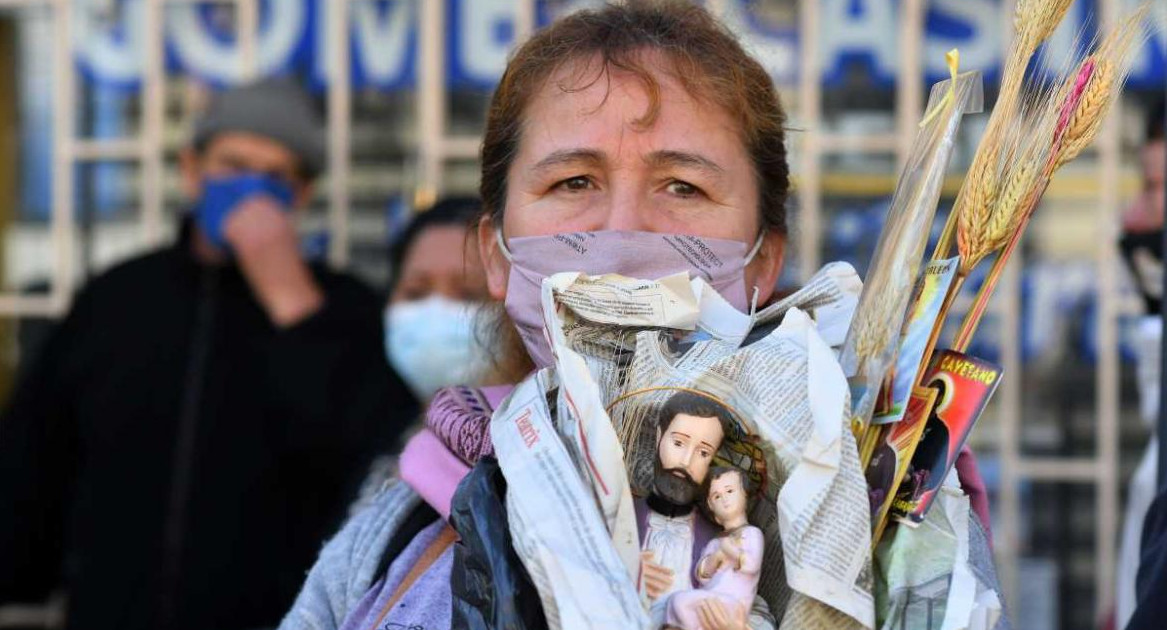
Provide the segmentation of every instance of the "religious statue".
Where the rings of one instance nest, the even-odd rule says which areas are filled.
[[[723,532],[708,542],[703,549],[695,571],[700,588],[676,592],[669,596],[667,604],[666,626],[689,630],[708,630],[712,627],[722,625],[706,609],[711,600],[718,600],[729,610],[748,610],[756,594],[763,560],[764,538],[760,528],[748,524],[747,515],[749,490],[746,477],[741,470],[730,467],[715,467],[709,475],[709,492],[705,504]]]

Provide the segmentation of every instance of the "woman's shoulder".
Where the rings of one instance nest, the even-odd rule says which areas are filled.
[[[334,537],[325,544],[292,607],[281,623],[280,630],[332,630],[340,627],[348,613],[364,595],[376,580],[388,547],[395,535],[422,505],[421,499],[408,485],[393,480],[363,509],[352,516]]]
[[[378,563],[381,553],[398,529],[423,502],[420,496],[407,484],[396,478],[385,481],[380,492],[376,494],[366,507],[354,514],[338,534],[338,538],[351,528],[353,557],[359,564]]]

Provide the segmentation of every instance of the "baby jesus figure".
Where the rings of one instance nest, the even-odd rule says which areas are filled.
[[[725,530],[709,542],[702,551],[696,570],[699,589],[680,591],[669,596],[666,613],[666,626],[686,630],[706,630],[724,626],[724,620],[708,618],[710,609],[701,603],[709,599],[717,599],[739,619],[744,619],[755,598],[763,558],[764,540],[762,531],[747,522],[747,497],[746,480],[741,470],[728,467],[717,467],[711,471],[707,505],[715,521]]]

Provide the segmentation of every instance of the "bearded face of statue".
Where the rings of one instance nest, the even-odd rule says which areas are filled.
[[[676,505],[692,505],[701,495],[701,489],[724,435],[721,423],[717,417],[707,417],[678,413],[662,433],[658,442],[658,456],[654,469],[654,494]]]

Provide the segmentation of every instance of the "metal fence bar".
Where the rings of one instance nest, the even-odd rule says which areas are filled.
[[[1096,397],[1098,478],[1095,539],[1096,618],[1101,619],[1113,602],[1119,508],[1118,467],[1119,417],[1119,370],[1117,318],[1118,305],[1117,284],[1116,220],[1119,206],[1119,184],[1120,138],[1117,116],[1112,112],[1104,123],[1098,143],[1098,154],[1101,184],[1098,207],[1098,230],[1102,238],[1097,239],[1098,265],[1097,281],[1098,299],[1097,335],[1098,367],[1096,374]],[[1100,5],[1102,27],[1108,28],[1118,23],[1119,3],[1115,0],[1101,0]]]
[[[517,0],[517,5],[514,25],[514,47],[519,46],[529,38],[534,32],[536,28],[536,0]]]
[[[418,150],[418,196],[432,201],[442,188],[443,157],[441,147],[446,127],[445,47],[446,3],[418,0],[421,5],[419,36],[419,56],[420,70],[418,96],[419,145]]]
[[[62,43],[53,55],[53,169],[51,227],[51,240],[54,250],[54,264],[51,294],[53,307],[56,313],[65,313],[72,297],[74,279],[73,260],[74,234],[74,176],[73,143],[75,139],[74,119],[75,99],[73,59],[71,52],[72,32],[72,0],[52,0],[54,41]]]
[[[1097,480],[1099,473],[1099,463],[1097,459],[1092,457],[1065,458],[1057,457],[1036,457],[1030,456],[1021,458],[1017,465],[1016,472],[1017,476],[1031,481],[1067,483],[1085,483],[1093,485]]]
[[[1007,265],[997,289],[1000,309],[1000,354],[1003,371],[998,391],[999,413],[1001,478],[999,507],[1000,521],[1000,534],[994,536],[999,569],[1006,602],[1017,602],[1021,522],[1020,483],[1026,460],[1021,453],[1020,413],[1023,393],[1021,377],[1022,365],[1020,350],[1020,268],[1023,263],[1019,255]]]
[[[924,40],[924,0],[906,0],[900,3],[900,22],[899,26],[900,58],[897,67],[895,112],[896,118],[896,136],[897,172],[902,172],[906,164],[914,142],[921,113],[923,74],[922,51]]]
[[[1022,463],[1019,445],[1020,436],[1019,419],[1021,404],[1019,336],[1020,302],[1018,298],[1020,255],[1005,267],[998,289],[995,303],[1000,323],[1000,344],[1003,373],[996,396],[998,400],[1000,479],[998,510],[999,518],[998,531],[994,534],[996,558],[1004,597],[1007,603],[1017,601],[1020,542],[1020,512],[1019,473]],[[1001,50],[1004,56],[1012,41],[1013,13],[1017,0],[1005,0],[1001,5],[1000,26],[1002,30]]]
[[[348,263],[350,245],[349,218],[351,199],[349,189],[351,169],[351,121],[352,101],[351,78],[348,70],[350,62],[349,0],[331,0],[328,5],[327,28],[329,34],[328,63],[328,120],[329,142],[328,150],[329,168],[329,261],[333,267],[341,268]]]
[[[57,299],[51,294],[47,296],[37,295],[0,294],[0,312],[9,317],[23,317],[27,316],[44,317],[55,317],[61,313]]]
[[[143,149],[141,141],[131,138],[118,138],[116,139],[75,139],[73,146],[73,156],[76,161],[131,161],[139,159]]]
[[[818,249],[821,237],[821,161],[820,157],[821,117],[822,102],[820,69],[821,63],[819,0],[799,0],[800,57],[799,64],[799,114],[802,124],[799,177],[800,185],[797,191],[800,204],[798,239],[799,271],[802,280],[806,280],[817,270],[820,260]]]
[[[69,44],[72,40],[72,0],[0,0],[0,8],[23,8],[48,7],[52,12],[54,41],[66,43],[53,52],[52,74],[53,96],[53,127],[52,150],[53,176],[50,221],[50,239],[53,249],[52,283],[49,296],[25,296],[17,294],[0,295],[0,312],[13,316],[31,315],[54,316],[65,313],[72,298],[74,276],[73,253],[75,227],[74,212],[74,172],[75,132],[73,114],[75,103],[73,60]]]
[[[259,0],[235,0],[238,23],[237,39],[240,56],[242,80],[247,81],[255,79],[259,74],[258,48],[259,20]]]
[[[482,141],[481,136],[447,136],[439,143],[441,155],[447,159],[478,159]]]
[[[870,153],[891,153],[899,151],[901,143],[898,133],[841,134],[830,132],[819,132],[818,137],[818,146],[821,154],[865,152]]]
[[[163,165],[166,80],[164,64],[164,41],[165,7],[164,0],[149,0],[144,3],[143,14],[144,37],[142,91],[140,97],[143,118],[139,146],[139,158],[141,162],[141,178],[140,197],[143,238],[147,248],[159,244],[162,238],[164,192],[163,187]]]

